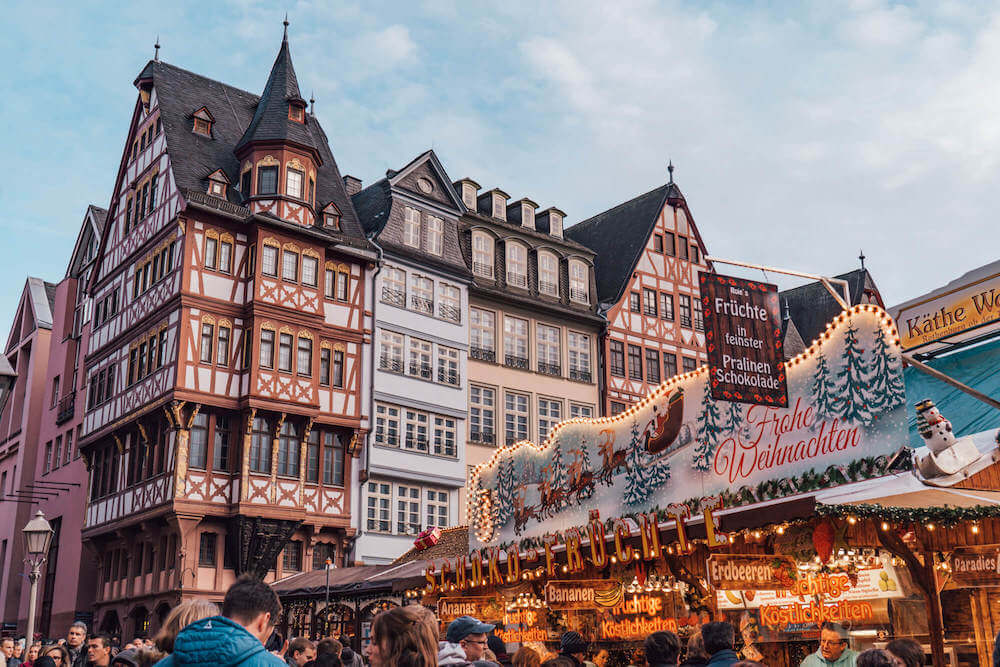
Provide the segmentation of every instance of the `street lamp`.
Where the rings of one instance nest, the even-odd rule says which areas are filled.
[[[328,556],[325,561],[325,570],[326,580],[325,587],[324,628],[325,635],[329,637],[330,631],[330,612],[329,608],[330,600],[330,583],[329,585],[330,571],[334,561]]]
[[[0,412],[1,414],[12,392],[13,386],[17,376],[16,372],[5,355],[0,354]]]
[[[37,592],[37,583],[40,576],[41,565],[45,562],[50,545],[51,539],[54,532],[49,523],[45,518],[42,510],[38,510],[36,516],[26,524],[22,531],[25,538],[25,561],[30,567],[29,579],[30,585],[28,618],[26,638],[29,646],[33,641]]]

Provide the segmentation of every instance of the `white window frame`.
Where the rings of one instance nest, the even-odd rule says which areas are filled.
[[[387,372],[404,373],[404,363],[403,352],[404,338],[403,334],[384,329],[382,329],[380,335],[380,342],[379,369]]]
[[[443,529],[448,527],[450,518],[450,496],[448,491],[443,489],[424,487],[424,514],[425,518],[424,529],[435,527]]]
[[[376,403],[376,420],[375,443],[382,446],[398,448],[400,443],[401,423],[401,411],[400,406],[382,403]]]
[[[587,264],[579,260],[571,260],[569,262],[570,296],[571,300],[577,303],[590,304],[589,291],[589,269]]]
[[[538,436],[540,441],[548,436],[551,428],[553,427],[564,419],[563,404],[563,400],[539,396],[537,399],[538,421]]]
[[[423,313],[433,315],[434,311],[434,282],[431,278],[415,273],[411,274],[410,289],[410,305],[412,310]]]
[[[560,238],[563,238],[562,216],[550,211],[549,218],[550,235]]]
[[[459,349],[439,345],[436,346],[437,358],[437,368],[436,379],[438,382],[452,386],[460,386],[461,382]]]
[[[529,359],[529,350],[528,337],[529,325],[528,320],[508,315],[504,315],[504,353],[505,357],[512,356],[525,359]],[[523,332],[519,330],[522,323],[523,325]]]
[[[395,534],[402,535],[416,535],[421,530],[422,506],[422,487],[410,484],[394,483],[394,512]],[[400,523],[400,512],[407,514],[409,519],[416,518],[416,522],[409,520]],[[409,527],[401,530],[401,523]]]
[[[432,254],[439,256],[443,254],[443,246],[444,220],[436,216],[428,216],[427,223],[427,251]]]
[[[420,230],[421,226],[420,219],[420,213],[417,209],[407,206],[404,209],[404,216],[403,243],[408,246],[415,248],[420,248]]]
[[[307,255],[303,255],[301,259],[301,268],[302,284],[306,286],[317,287],[318,283],[318,273],[319,261],[317,258]]]
[[[502,220],[506,220],[506,201],[504,197],[497,193],[492,194],[493,213],[493,217],[498,218]]]
[[[520,243],[514,242],[508,242],[506,245],[506,280],[508,285],[516,287],[527,288],[527,248]]]
[[[531,403],[529,394],[508,390],[504,391],[504,433],[505,441],[518,441],[530,439],[530,411]]]
[[[456,457],[457,453],[457,419],[446,415],[434,415],[432,420],[433,424],[433,430],[432,453],[437,456],[452,458]]]
[[[403,408],[403,429],[401,443],[401,449],[429,454],[430,442],[430,414],[426,412],[409,408]],[[420,438],[421,434],[423,438],[423,444],[421,447]]]
[[[469,415],[470,439],[475,442],[485,442],[489,444],[496,444],[496,400],[497,390],[492,387],[480,385],[470,385]],[[474,432],[479,434],[479,438],[472,437]],[[490,438],[486,439],[488,433]]]
[[[568,358],[570,375],[571,379],[582,379],[578,377],[573,377],[574,374],[585,373],[592,378],[591,371],[591,350],[590,335],[585,333],[569,330],[567,335],[568,339]]]
[[[387,301],[386,296],[386,291],[393,293],[389,302],[395,305],[399,305],[405,308],[407,295],[406,271],[397,267],[391,266],[387,266],[384,270],[384,274],[382,284],[383,292],[381,296],[381,301]]]
[[[281,254],[281,277],[283,281],[298,282],[298,269],[300,261],[299,253],[288,249],[284,249]],[[290,258],[295,264],[289,263]],[[288,271],[291,267],[291,272]],[[290,273],[292,274],[290,278]]]
[[[521,208],[521,222],[522,226],[532,229],[535,229],[535,208],[525,203],[522,203]]]
[[[305,174],[302,171],[289,167],[286,170],[286,195],[298,199],[303,199],[303,187]]]
[[[430,341],[426,341],[415,337],[410,337],[408,345],[408,360],[406,373],[411,376],[429,380],[433,380],[433,345]]]
[[[536,333],[536,359],[539,364],[547,364],[561,368],[561,352],[560,348],[561,329],[557,327],[540,323],[536,323],[535,329]]]
[[[438,313],[441,318],[454,322],[461,323],[461,291],[459,287],[442,282],[438,286]]]
[[[262,244],[262,251],[261,270],[263,275],[275,278],[279,276],[280,252],[280,248],[267,244]],[[269,269],[269,265],[274,268]]]
[[[470,308],[470,342],[472,347],[495,353],[496,347],[496,312],[489,310],[474,308]]]
[[[366,531],[388,534],[393,532],[394,519],[393,492],[393,483],[379,480],[368,480],[366,490]],[[385,522],[386,528],[372,527],[373,522],[377,525]],[[385,518],[381,519],[379,514],[384,514]]]
[[[477,230],[473,232],[473,274],[487,278],[493,279],[495,272],[495,241],[493,237],[487,233],[482,231]]]
[[[218,260],[218,239],[216,238],[206,236],[204,245],[205,249],[204,254],[204,264],[205,268],[214,270],[217,268]]]
[[[569,416],[571,419],[576,418],[593,418],[594,414],[594,406],[589,404],[584,404],[571,402],[569,408]]]
[[[549,251],[538,251],[538,288],[539,292],[547,295],[559,297],[559,261],[557,256],[553,253]]]

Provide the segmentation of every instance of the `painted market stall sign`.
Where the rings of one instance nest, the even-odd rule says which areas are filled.
[[[902,347],[908,349],[920,347],[1000,320],[1000,274],[992,274],[947,292],[902,305],[896,318],[900,328]]]
[[[782,590],[720,590],[716,593],[718,608],[722,610],[754,609],[769,606],[786,606],[804,603],[816,598],[827,602],[843,600],[855,601],[877,599],[901,598],[905,596],[895,568],[887,563],[884,567],[859,569],[853,576],[843,572],[837,572],[800,577],[792,587]]]
[[[1000,585],[1000,545],[987,545],[983,546],[961,547],[955,549],[951,558],[951,564],[952,578],[956,584],[979,587]]]
[[[549,641],[549,631],[545,620],[546,616],[544,609],[515,609],[506,611],[502,619],[502,628],[497,628],[496,633],[506,643],[519,643],[543,641]]]
[[[505,602],[503,598],[498,596],[464,596],[460,597],[441,597],[437,604],[437,615],[442,624],[446,624],[453,620],[462,616],[471,616],[486,622],[496,622],[501,620],[505,611]]]
[[[805,352],[782,364],[787,376],[788,406],[746,404],[713,398],[707,367],[669,379],[640,403],[619,415],[594,419],[577,418],[558,423],[540,445],[524,441],[498,450],[491,460],[474,468],[469,484],[470,547],[475,548],[516,543],[533,547],[552,534],[565,538],[568,530],[584,526],[592,509],[609,518],[665,511],[669,506],[695,503],[706,495],[721,494],[737,504],[778,497],[886,473],[889,458],[907,439],[905,403],[898,338],[890,316],[876,306],[862,305],[840,314]]]
[[[785,407],[788,403],[778,291],[775,285],[709,273],[699,273],[700,292],[704,315],[706,348],[709,365],[709,381],[712,399],[744,403]]]
[[[623,601],[623,590],[620,582],[609,580],[554,580],[546,583],[544,590],[544,600],[549,609],[558,610],[613,608]]]
[[[798,568],[791,556],[768,555],[712,554],[707,561],[706,567],[709,583],[717,590],[774,590],[791,588],[798,578]]]

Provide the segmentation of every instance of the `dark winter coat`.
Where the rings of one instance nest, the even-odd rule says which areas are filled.
[[[731,649],[726,649],[717,652],[711,656],[707,664],[707,667],[730,667],[735,663],[740,661],[740,659],[735,651]]]
[[[280,658],[268,652],[262,643],[241,625],[225,617],[217,616],[197,621],[184,628],[177,636],[174,647],[174,653],[156,664],[160,667],[285,667],[285,662]]]

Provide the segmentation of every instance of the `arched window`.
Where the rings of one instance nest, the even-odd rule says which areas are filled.
[[[508,242],[506,246],[506,276],[508,285],[524,288],[527,288],[527,250],[525,246],[515,242]]]
[[[551,252],[542,250],[538,252],[538,289],[540,293],[558,297],[559,295],[559,273],[558,269],[559,265],[557,256]]]
[[[494,241],[492,236],[482,231],[473,231],[473,274],[492,279],[494,276]]]
[[[569,265],[570,289],[570,299],[576,302],[585,304],[589,304],[589,268],[587,264],[579,260],[570,260]]]

